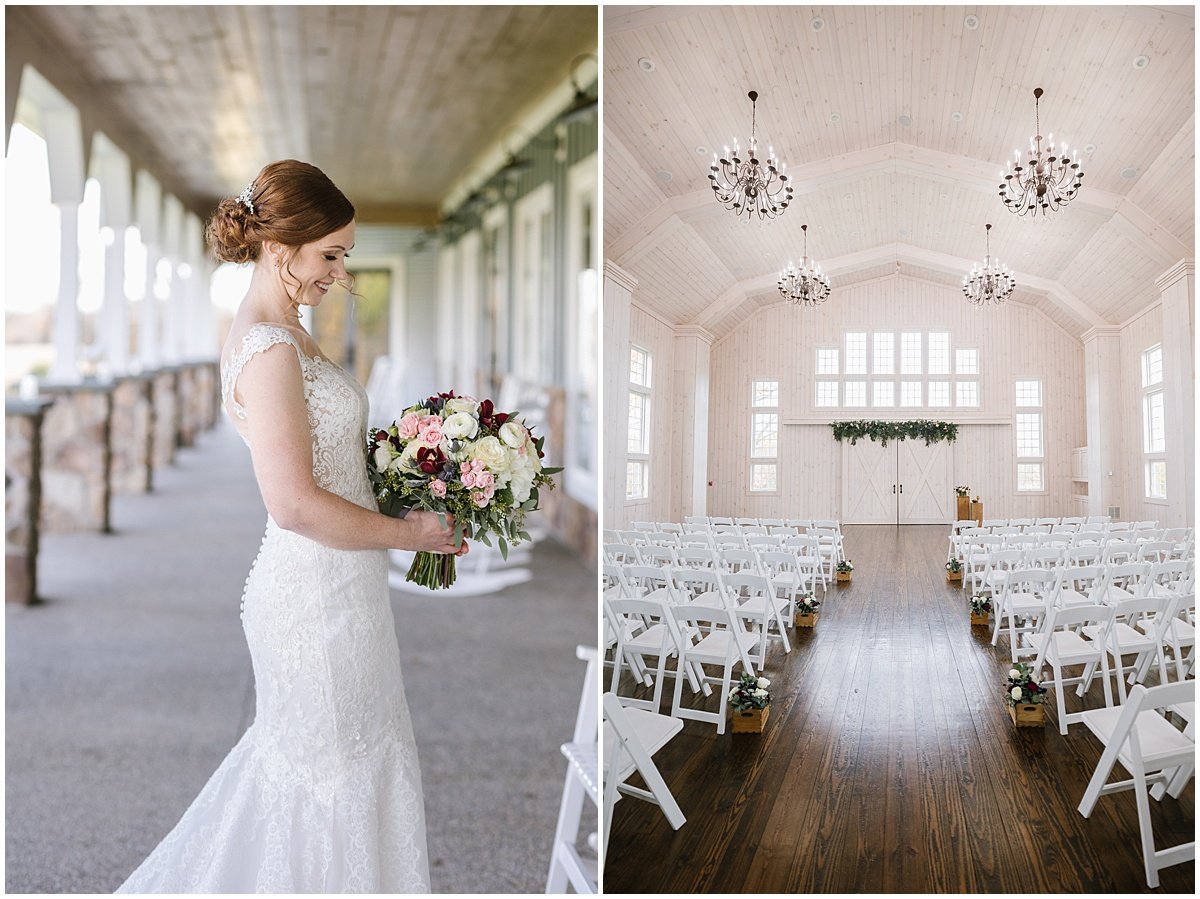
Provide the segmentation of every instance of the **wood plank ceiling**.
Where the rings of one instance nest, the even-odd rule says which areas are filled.
[[[176,6],[35,6],[22,10],[59,54],[64,67],[76,73],[127,119],[132,133],[109,135],[135,143],[146,162],[178,186],[188,205],[210,206],[218,198],[238,191],[265,162],[293,156],[319,164],[357,204],[365,220],[428,221],[455,182],[521,112],[567,78],[573,57],[596,49],[597,23],[595,6],[190,6]]]
[[[801,255],[801,224],[809,223],[809,250],[838,285],[882,276],[900,264],[905,274],[956,285],[984,253],[984,223],[992,222],[992,252],[1019,274],[1015,301],[1030,303],[1077,337],[1090,327],[1120,323],[1156,299],[1153,279],[1182,258],[1194,258],[1194,15],[1192,7],[860,7],[725,7],[606,7],[604,27],[605,254],[640,279],[639,299],[668,321],[702,325],[720,338],[772,297],[778,270]],[[750,135],[749,89],[758,90],[759,145],[772,145],[793,179],[797,198],[773,223],[738,219],[715,203],[707,178],[713,151]],[[1068,208],[1036,219],[1013,216],[996,197],[999,169],[1034,134],[1034,87],[1043,87],[1042,132],[1083,151],[1084,187]]]

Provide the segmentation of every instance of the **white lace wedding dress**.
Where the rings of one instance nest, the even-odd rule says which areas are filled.
[[[241,612],[256,684],[256,718],[173,830],[122,886],[118,892],[292,893],[313,892],[429,892],[429,880],[422,796],[415,742],[404,692],[388,588],[386,551],[338,551],[281,528],[269,517],[260,551],[246,582]],[[328,360],[307,357],[287,329],[262,324],[254,326],[222,372],[222,393],[233,413],[244,419],[245,412],[233,399],[233,386],[249,358],[281,342],[291,345],[299,355],[313,446],[313,471],[318,485],[362,507],[376,508],[365,470],[366,393],[354,379]]]

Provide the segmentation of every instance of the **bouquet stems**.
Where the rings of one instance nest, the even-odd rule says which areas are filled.
[[[456,576],[455,563],[456,555],[421,551],[416,553],[414,560],[406,576],[406,581],[413,582],[432,590],[449,587],[454,583]]]

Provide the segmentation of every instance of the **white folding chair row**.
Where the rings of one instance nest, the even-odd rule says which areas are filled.
[[[1107,642],[1114,615],[1114,607],[1095,604],[1048,608],[1044,627],[1028,636],[1029,644],[1038,652],[1032,667],[1032,677],[1037,680],[1043,665],[1049,665],[1052,671],[1060,734],[1067,735],[1069,724],[1082,722],[1082,712],[1066,713],[1064,686],[1074,684],[1079,686],[1078,694],[1083,696],[1083,685],[1091,683],[1097,664],[1102,668],[1102,684],[1106,708],[1111,708],[1113,703],[1109,677]],[[1083,666],[1083,672],[1076,676],[1065,676],[1063,669],[1069,666]]]

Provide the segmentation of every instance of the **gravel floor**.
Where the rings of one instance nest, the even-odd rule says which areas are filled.
[[[172,827],[248,724],[255,708],[250,663],[238,615],[241,586],[258,549],[265,517],[246,452],[232,428],[223,423],[158,476],[154,494],[116,498],[112,515],[117,534],[48,535],[40,559],[41,606],[6,608],[6,887],[8,892],[112,892]],[[433,885],[435,892],[539,892],[543,889],[565,766],[557,746],[571,737],[583,675],[573,647],[596,640],[595,572],[558,544],[547,540],[533,547],[533,580],[488,596],[456,597],[392,593],[407,693],[414,719],[423,774]]]

